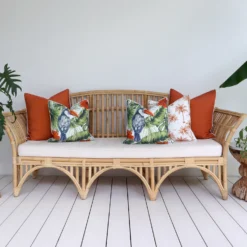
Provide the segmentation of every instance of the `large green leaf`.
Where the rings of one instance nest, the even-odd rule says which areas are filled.
[[[244,80],[247,79],[247,62],[245,62],[242,66],[233,73],[224,83],[220,85],[220,89],[221,88],[231,87],[234,86],[238,84]]]
[[[64,106],[56,102],[50,100],[48,103],[49,110],[50,114],[51,125],[53,130],[56,129],[58,130],[58,124],[57,126],[59,116],[60,116],[64,107]]]
[[[168,133],[165,129],[165,131],[157,132],[150,133],[149,135],[143,138],[142,137],[141,143],[143,144],[147,144],[159,142],[161,141],[162,142],[167,139],[168,139]]]
[[[82,140],[85,140],[89,139],[90,135],[91,134],[87,131],[81,131],[79,132],[75,131],[73,135],[66,139],[66,142],[70,142]]]
[[[8,98],[8,99],[7,103],[0,102],[0,141],[1,141],[4,134],[5,120],[3,115],[4,107],[6,107],[11,112],[14,117],[14,122],[16,119],[15,113],[13,107],[13,103],[11,95],[16,96],[17,94],[18,89],[21,90],[21,87],[15,83],[21,82],[21,80],[19,79],[17,79],[20,75],[15,74],[15,71],[11,70],[10,69],[7,63],[4,67],[4,72],[2,73],[0,73],[0,93],[1,93],[5,94]]]
[[[159,110],[156,111],[154,117],[153,116],[151,121],[152,123],[153,124],[155,125],[158,126],[162,123],[163,123],[165,118],[167,114],[167,108],[161,107],[160,106]]]
[[[89,112],[87,111],[82,111],[82,112],[78,118],[74,118],[74,120],[72,119],[73,120],[71,121],[75,121],[75,124],[83,127],[84,126],[88,126],[89,118]]]
[[[2,73],[0,73],[0,88],[4,90],[6,93],[11,94],[14,96],[18,95],[17,94],[17,89],[22,90],[21,88],[17,83],[21,82],[21,80],[16,78],[21,76],[17,74],[13,74],[16,72],[14,70],[10,70],[10,69],[7,63],[4,67],[4,72]]]

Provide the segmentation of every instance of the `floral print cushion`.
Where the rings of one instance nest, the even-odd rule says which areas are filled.
[[[132,100],[128,99],[127,102],[127,139],[123,142],[126,144],[147,144],[156,143],[163,144],[168,142],[168,121],[167,104],[167,100],[160,101],[149,109],[145,109],[143,106]]]
[[[89,141],[93,139],[93,138],[89,132],[89,127],[88,129],[89,121],[88,100],[83,100],[80,102],[73,105],[70,109],[63,105],[53,101],[49,100],[48,107],[50,115],[51,125],[51,132],[53,137],[48,140],[50,142],[62,142],[85,141]]]
[[[168,126],[169,134],[170,138],[174,140],[175,141],[191,141],[196,140],[195,136],[191,128],[190,106],[190,101],[188,96],[184,96],[168,106]]]

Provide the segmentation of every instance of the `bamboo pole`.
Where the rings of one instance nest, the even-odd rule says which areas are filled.
[[[76,167],[76,180],[79,181],[79,167]]]
[[[222,176],[221,171],[221,167],[222,166],[218,165],[218,177],[221,182],[222,179],[221,174]]]
[[[111,128],[112,132],[112,136],[115,136],[115,134],[114,131],[115,133],[114,129],[115,131],[114,121],[115,123],[114,119],[115,121],[114,111],[112,107],[111,112],[111,118],[112,124]],[[112,94],[111,97],[111,104],[113,107],[114,104],[114,94]]]
[[[107,99],[106,98],[107,102],[106,101],[107,105],[106,107],[107,113],[106,111],[107,116],[106,121],[107,129],[107,133],[106,137],[109,137],[109,95],[108,94],[106,95]]]
[[[116,136],[119,137],[119,132],[120,130],[121,132],[121,128],[119,131],[119,111],[118,99],[118,95],[116,95],[116,108],[117,106],[116,113]]]
[[[92,176],[92,168],[90,167],[88,167],[88,180],[89,182]]]
[[[122,113],[122,136],[125,136],[125,115],[124,108],[125,104],[124,99],[124,95],[123,94],[121,95],[122,101],[122,107],[121,105]]]
[[[21,180],[23,176],[23,166],[21,164],[20,169],[20,176],[19,180]]]
[[[147,166],[145,169],[145,177],[149,185],[149,168]]]
[[[96,129],[97,137],[99,137],[100,131],[99,126],[100,122],[99,111],[99,103],[100,105],[99,100],[99,95],[97,95],[97,100],[96,104],[97,110],[97,116],[96,123],[97,125]]]
[[[213,170],[213,173],[216,174],[216,166],[214,165],[212,166]]]
[[[70,166],[70,172],[72,175],[73,177],[74,173],[74,167],[72,166]]]
[[[141,167],[139,167],[139,172],[142,177],[143,174],[143,168]]]
[[[159,181],[161,177],[161,167],[158,167],[157,170],[157,181]]]
[[[150,174],[151,186],[151,190],[154,191],[155,182],[154,167],[151,167],[150,170]]]
[[[82,190],[85,191],[86,183],[86,168],[84,165],[82,168]]]
[[[101,101],[102,113],[101,111],[102,117],[102,130],[101,131],[103,137],[104,135],[105,127],[104,124],[105,126],[105,121],[104,116],[105,112],[103,111],[104,107],[104,103],[105,99],[103,94],[102,96]]]
[[[93,168],[94,170],[94,174],[98,173],[97,172],[97,167],[95,165]]]

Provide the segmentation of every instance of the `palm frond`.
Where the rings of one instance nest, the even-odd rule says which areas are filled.
[[[87,125],[88,127],[89,118],[89,114],[88,110],[84,110],[84,112],[83,110],[81,114],[78,118],[74,118],[76,119],[74,120],[77,125],[82,126]]]
[[[77,141],[85,140],[89,139],[90,135],[91,134],[87,131],[81,131],[79,132],[75,131],[75,133],[73,135],[68,138],[67,138],[66,142],[70,142]]]
[[[167,108],[161,107],[160,106],[159,110],[157,110],[154,117],[153,116],[151,123],[157,126],[159,126],[163,121],[164,123],[164,120],[167,114]]]
[[[16,72],[14,70],[10,70],[10,69],[7,63],[4,67],[4,72],[2,73],[0,73],[0,88],[6,92],[6,93],[11,94],[14,96],[18,96],[17,95],[18,88],[20,90],[22,90],[20,86],[17,83],[21,82],[21,80],[16,78],[20,77],[21,76],[17,74],[13,74]]]
[[[220,89],[221,88],[231,87],[234,86],[238,84],[244,80],[247,79],[247,60],[243,65],[234,72],[224,83],[220,85]]]
[[[163,142],[167,140],[168,140],[168,132],[166,130],[164,131],[151,133],[147,136],[143,138],[142,137],[141,143],[143,144],[147,144],[159,142]]]
[[[16,119],[15,113],[13,107],[13,103],[11,95],[16,97],[18,89],[21,90],[21,88],[17,83],[21,82],[21,80],[16,78],[20,77],[21,76],[17,74],[16,75],[14,70],[10,70],[10,69],[7,63],[4,67],[4,69],[3,73],[0,73],[0,93],[1,93],[5,94],[8,98],[8,99],[7,103],[4,103],[0,102],[0,141],[1,141],[4,134],[5,122],[5,120],[3,114],[4,110],[4,106],[11,112],[14,117],[13,123]]]

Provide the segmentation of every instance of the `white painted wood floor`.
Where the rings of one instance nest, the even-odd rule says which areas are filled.
[[[19,197],[14,198],[12,194],[11,176],[2,176],[0,180],[0,190],[2,194],[0,201],[0,246],[23,247],[52,247],[56,246],[63,247],[102,247],[106,246],[111,247],[171,247],[175,246],[194,247],[208,246],[217,247],[226,247],[230,246],[239,247],[247,246],[247,203],[232,196],[230,191],[232,184],[239,178],[235,177],[229,178],[229,198],[226,202],[221,199],[219,191],[215,183],[210,179],[206,181],[201,178],[191,177],[171,177],[162,184],[157,201],[149,201],[145,190],[140,181],[135,177],[102,177],[93,185],[86,200],[81,200],[73,184],[65,177],[56,177],[50,176],[34,179],[30,178],[25,184]]]

